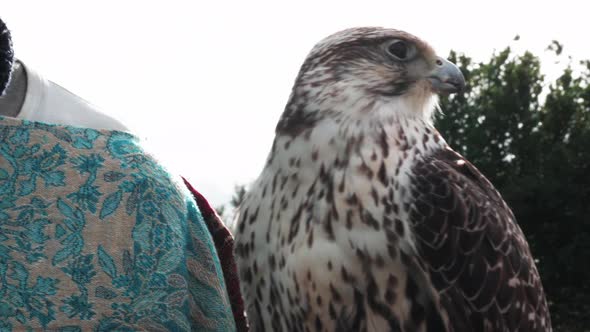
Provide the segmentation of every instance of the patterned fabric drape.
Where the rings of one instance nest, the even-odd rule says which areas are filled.
[[[194,199],[181,180],[176,180],[155,160],[141,148],[135,137],[125,133],[44,124],[0,117],[0,331],[46,330],[66,331],[232,331],[236,328],[222,269],[214,242]]]

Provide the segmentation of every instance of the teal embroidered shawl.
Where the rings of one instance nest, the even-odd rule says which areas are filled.
[[[17,331],[40,330],[65,331],[234,331],[235,325],[219,260],[213,242],[195,202],[184,186],[167,172],[158,162],[143,150],[135,137],[127,133],[52,125],[0,117],[0,331]]]

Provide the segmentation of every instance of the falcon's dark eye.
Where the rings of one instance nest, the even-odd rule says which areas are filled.
[[[401,40],[395,40],[387,45],[387,49],[388,53],[397,59],[402,61],[409,60],[413,58],[416,52],[414,45],[405,41]]]

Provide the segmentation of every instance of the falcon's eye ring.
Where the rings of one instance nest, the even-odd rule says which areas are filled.
[[[416,49],[413,44],[407,42],[403,40],[394,40],[387,44],[387,52],[392,56],[398,60],[405,61],[412,59],[416,54]]]

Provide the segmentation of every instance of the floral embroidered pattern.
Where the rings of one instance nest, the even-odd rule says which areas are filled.
[[[180,182],[172,178],[160,164],[142,150],[136,138],[126,133],[50,125],[0,117],[0,331],[42,330],[63,331],[233,331],[235,326],[219,260],[213,242],[195,202]]]

